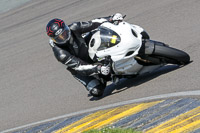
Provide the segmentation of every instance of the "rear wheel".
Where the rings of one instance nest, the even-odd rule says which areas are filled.
[[[186,52],[170,47],[169,47],[165,45],[161,45],[155,44],[155,50],[153,54],[153,56],[155,56],[159,57],[168,63],[183,65],[188,64],[190,61],[190,57]]]

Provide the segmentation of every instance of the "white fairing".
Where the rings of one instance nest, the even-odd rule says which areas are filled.
[[[91,59],[98,58],[96,59],[100,60],[105,57],[110,55],[113,62],[112,66],[115,73],[115,74],[126,75],[130,75],[137,74],[142,70],[143,66],[137,63],[137,62],[134,57],[135,56],[137,55],[139,50],[140,50],[142,43],[142,36],[140,33],[144,30],[140,27],[135,25],[132,25],[126,22],[122,22],[117,25],[116,25],[106,22],[101,25],[99,29],[95,32],[91,38],[89,45],[89,54]]]
[[[138,29],[129,24],[125,22],[122,22],[118,24],[120,25],[114,25],[110,23],[104,23],[100,26],[105,27],[106,27],[113,30],[114,31],[121,37],[121,42],[117,45],[113,47],[105,49],[106,50],[97,51],[97,49],[101,44],[100,31],[97,32],[92,36],[91,41],[94,37],[95,39],[95,43],[94,47],[90,47],[89,51],[90,55],[90,56],[93,60],[95,53],[97,56],[98,57],[104,57],[110,55],[112,56],[112,60],[114,61],[118,61],[124,58],[127,52],[128,53],[130,51],[136,51],[141,45],[141,33],[140,35],[141,29]],[[137,32],[138,38],[137,38],[132,34],[131,29],[132,29]],[[136,31],[137,30],[139,31]]]

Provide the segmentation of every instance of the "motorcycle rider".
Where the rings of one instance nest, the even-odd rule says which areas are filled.
[[[115,13],[117,14],[107,17],[105,17],[96,19],[86,22],[75,22],[69,25],[65,25],[64,21],[60,19],[54,19],[50,20],[46,27],[46,30],[47,34],[50,38],[49,43],[52,48],[52,49],[57,60],[67,66],[67,70],[69,70],[75,78],[83,84],[87,89],[92,96],[98,97],[103,95],[104,90],[106,86],[106,82],[100,78],[96,78],[95,74],[96,75],[105,75],[105,76],[110,74],[110,67],[103,64],[94,64],[94,63],[89,57],[88,49],[88,45],[87,43],[89,42],[87,37],[85,38],[82,37],[83,34],[91,31],[97,28],[104,22],[109,22],[113,23],[117,21],[122,21],[123,19],[122,15],[119,13]]]

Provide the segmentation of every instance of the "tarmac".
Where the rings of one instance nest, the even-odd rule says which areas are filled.
[[[9,11],[11,9],[16,8],[23,5],[24,4],[29,1],[31,0],[1,0],[0,3],[0,13],[3,13]]]

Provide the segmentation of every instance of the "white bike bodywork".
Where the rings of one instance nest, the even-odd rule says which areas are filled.
[[[149,72],[161,66],[162,65],[146,66],[140,65],[134,57],[137,56],[140,49],[142,45],[142,37],[141,32],[144,31],[140,26],[134,25],[128,23],[123,21],[124,22],[121,22],[117,25],[112,24],[107,22],[102,24],[94,33],[91,38],[89,44],[89,55],[91,59],[95,58],[99,61],[103,59],[107,56],[111,56],[112,62],[113,60],[112,68],[116,75],[134,75]]]

